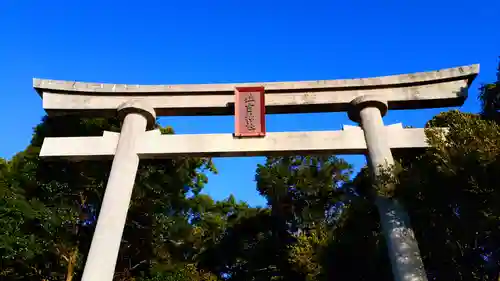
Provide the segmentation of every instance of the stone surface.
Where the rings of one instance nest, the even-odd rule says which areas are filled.
[[[156,125],[156,114],[154,109],[146,102],[142,100],[130,100],[123,103],[117,108],[117,112],[118,116],[123,121],[127,115],[131,113],[138,113],[142,115],[147,121],[147,129],[154,129]]]
[[[266,113],[294,113],[347,111],[353,98],[368,95],[383,96],[388,103],[389,109],[404,109],[462,105],[467,95],[467,87],[477,74],[479,65],[473,65],[464,67],[431,72],[361,79],[312,81],[304,82],[249,83],[235,84],[183,85],[161,85],[157,86],[139,85],[98,84],[34,79],[34,87],[42,95],[44,109],[50,114],[62,114],[87,112],[97,115],[115,114],[117,106],[131,99],[147,101],[155,110],[158,116],[177,115],[230,115],[234,113],[234,86],[264,86],[266,90]]]
[[[368,107],[372,107],[378,110],[378,115],[385,116],[388,110],[388,106],[387,102],[383,96],[369,95],[357,97],[351,101],[351,107],[348,112],[348,115],[351,120],[359,123],[361,120],[360,115],[363,109]]]
[[[115,144],[115,154],[106,187],[102,204],[100,209],[96,227],[82,277],[82,281],[109,281],[113,279],[120,244],[125,224],[132,193],[139,163],[139,158],[137,154],[137,144],[141,142],[150,119],[155,117],[153,115],[147,116],[148,109],[141,106],[135,102],[123,104],[119,109],[128,111],[123,121],[121,132]],[[108,137],[114,134],[109,134],[103,137]],[[134,111],[129,110],[135,106]]]
[[[391,260],[393,276],[395,281],[427,281],[425,269],[420,254],[418,244],[410,224],[410,219],[404,207],[397,201],[393,199],[379,197],[375,197],[375,204],[379,212],[381,227],[383,231],[388,249],[389,258]]]
[[[224,92],[228,95],[232,95],[235,87],[248,87],[263,86],[267,90],[275,91],[324,89],[337,90],[349,90],[349,88],[372,87],[395,87],[408,86],[408,84],[413,84],[436,83],[437,81],[454,80],[473,80],[479,71],[479,64],[464,66],[433,71],[368,78],[329,80],[306,81],[290,82],[263,82],[247,83],[225,84],[195,84],[173,85],[141,85],[119,84],[92,83],[42,79],[33,78],[33,87],[40,93],[45,91],[101,93],[105,95],[109,93],[115,93],[116,95],[129,94],[131,95],[139,93],[148,95],[152,93],[165,93],[186,95],[200,93],[205,93]]]
[[[422,260],[417,242],[410,225],[409,218],[404,208],[393,198],[384,198],[376,193],[375,201],[380,217],[382,231],[385,237],[392,269],[393,276],[395,281],[427,281],[424,265]],[[368,152],[367,156],[367,160],[375,182],[379,177],[383,169],[390,169],[394,162],[390,144],[393,138],[398,136],[388,134],[389,130],[384,125],[382,117],[385,113],[387,106],[385,100],[379,100],[374,96],[368,96],[353,100],[353,111],[359,108],[359,114],[351,112],[350,117],[355,116],[355,120],[360,122],[364,135]]]
[[[359,127],[350,128],[341,131],[291,132],[277,132],[269,133],[263,138],[238,139],[229,134],[203,134],[181,135],[160,135],[157,130],[144,133],[137,145],[137,153],[141,159],[169,157],[174,155],[193,156],[253,156],[322,153],[345,154],[363,154],[366,150],[366,144],[363,132]],[[83,137],[45,138],[40,154],[43,158],[66,158],[71,160],[100,159],[108,159],[113,157],[119,137],[119,133],[106,132],[102,137]],[[394,149],[417,148],[423,148],[427,146],[424,129],[419,128],[403,129],[400,124],[386,126],[389,147]]]
[[[360,123],[364,133],[364,138],[365,138],[368,151],[368,158],[372,171],[376,172],[379,165],[386,167],[395,163],[391,152],[391,146],[389,146],[389,142],[393,137],[398,138],[398,136],[393,136],[389,137],[385,129],[382,118],[381,112],[378,106],[384,102],[381,102],[377,104],[370,104],[373,106],[367,106],[360,109],[359,115]]]

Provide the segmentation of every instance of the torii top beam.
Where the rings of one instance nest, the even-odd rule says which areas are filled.
[[[454,106],[462,105],[467,95],[467,89],[479,72],[479,64],[432,71],[372,78],[291,82],[278,82],[223,84],[161,85],[137,85],[90,83],[54,80],[34,79],[33,86],[43,99],[43,108],[50,114],[90,113],[99,115],[114,114],[119,105],[130,99],[146,100],[155,110],[158,116],[181,115],[230,115],[234,113],[234,87],[247,87],[264,86],[266,91],[266,113],[297,113],[347,111],[350,103],[355,97],[374,94],[384,97],[388,102],[389,109],[406,109]]]

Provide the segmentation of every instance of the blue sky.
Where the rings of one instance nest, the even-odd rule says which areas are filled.
[[[29,143],[33,128],[44,114],[40,98],[32,88],[32,77],[97,82],[145,84],[212,83],[335,79],[367,77],[433,70],[475,63],[481,63],[481,73],[471,88],[469,99],[461,110],[478,112],[477,90],[479,83],[494,81],[497,58],[500,54],[500,27],[498,23],[499,0],[466,1],[457,0],[383,1],[299,1],[263,0],[245,1],[234,0],[204,1],[131,1],[63,1],[24,1],[0,0],[0,76],[3,128],[0,157],[10,158]],[[256,166],[264,158],[222,158],[214,160],[220,175],[212,176],[205,192],[220,200],[231,194],[254,205],[266,203],[257,193],[253,179]],[[343,124],[352,124],[344,113],[267,116],[267,131],[336,130]],[[161,118],[161,124],[173,126],[177,133],[233,133],[233,117],[189,117]],[[386,125],[397,122],[420,127],[435,114],[446,109],[390,112],[385,118]],[[362,156],[346,157],[359,167],[364,161]]]

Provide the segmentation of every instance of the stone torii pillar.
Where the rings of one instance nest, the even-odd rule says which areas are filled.
[[[379,213],[382,231],[385,237],[392,269],[393,276],[395,281],[427,281],[424,265],[420,253],[417,241],[411,228],[406,210],[395,199],[389,198],[385,198],[375,193],[375,203]],[[388,140],[382,117],[387,113],[388,108],[387,101],[380,97],[367,95],[359,97],[353,100],[351,110],[348,112],[350,119],[360,124],[363,130],[367,148],[367,160],[375,183],[377,182],[382,170],[386,169],[390,169],[394,162],[390,146]],[[398,137],[396,134],[391,137]]]
[[[139,163],[139,157],[137,153],[137,145],[147,129],[153,129],[156,122],[156,116],[153,108],[141,102],[132,100],[121,105],[118,109],[118,114],[123,121],[121,131],[107,184],[99,214],[95,231],[93,237],[82,277],[82,281],[108,281],[113,279],[116,263],[130,202]]]

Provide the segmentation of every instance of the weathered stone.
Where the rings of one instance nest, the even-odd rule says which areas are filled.
[[[347,111],[353,98],[361,96],[376,95],[387,101],[389,109],[406,109],[462,105],[467,95],[467,87],[478,73],[479,65],[462,66],[462,73],[456,68],[430,72],[361,79],[259,83],[192,85],[135,85],[101,84],[95,85],[91,83],[34,79],[34,87],[43,98],[44,109],[50,114],[59,114],[78,113],[85,111],[100,115],[113,115],[119,105],[132,99],[146,101],[155,109],[157,116],[184,115],[230,115],[234,113],[234,88],[242,86],[265,86],[266,114]]]
[[[378,208],[382,229],[388,248],[389,257],[391,261],[393,276],[395,281],[427,281],[424,265],[420,254],[419,247],[410,225],[409,218],[404,208],[393,198],[385,198],[375,193],[375,204]],[[398,135],[389,135],[387,130],[384,126],[382,118],[385,114],[387,110],[387,105],[386,101],[376,96],[367,96],[354,99],[352,103],[352,108],[348,115],[356,121],[360,123],[363,130],[368,152],[367,159],[376,184],[390,184],[380,181],[379,177],[385,172],[390,172],[394,163],[390,143],[392,138],[398,138]],[[406,233],[410,235],[400,235]]]
[[[110,174],[107,183],[96,226],[88,256],[86,260],[85,269],[82,277],[82,281],[109,281],[113,279],[119,248],[133,189],[139,163],[139,158],[137,152],[137,144],[141,142],[141,137],[145,135],[146,129],[151,120],[155,120],[154,113],[151,108],[134,101],[132,101],[119,106],[119,112],[127,114],[122,117],[124,118],[120,135],[115,143],[116,148]],[[84,144],[85,147],[90,144]]]
[[[366,144],[363,132],[360,127],[350,127],[341,131],[291,132],[279,132],[267,133],[266,137],[243,139],[235,138],[230,134],[199,134],[177,135],[160,135],[157,130],[145,132],[141,138],[136,151],[141,159],[151,159],[166,158],[174,156],[209,156],[214,157],[218,156],[229,157],[279,155],[291,154],[298,155],[319,153],[324,154],[362,154],[366,152]],[[40,154],[44,158],[65,158],[69,160],[84,160],[111,159],[115,153],[120,133],[105,132],[102,137],[89,137],[45,138]],[[424,129],[419,128],[403,129],[400,124],[386,126],[388,136],[388,146],[394,149],[423,148],[427,147]]]

